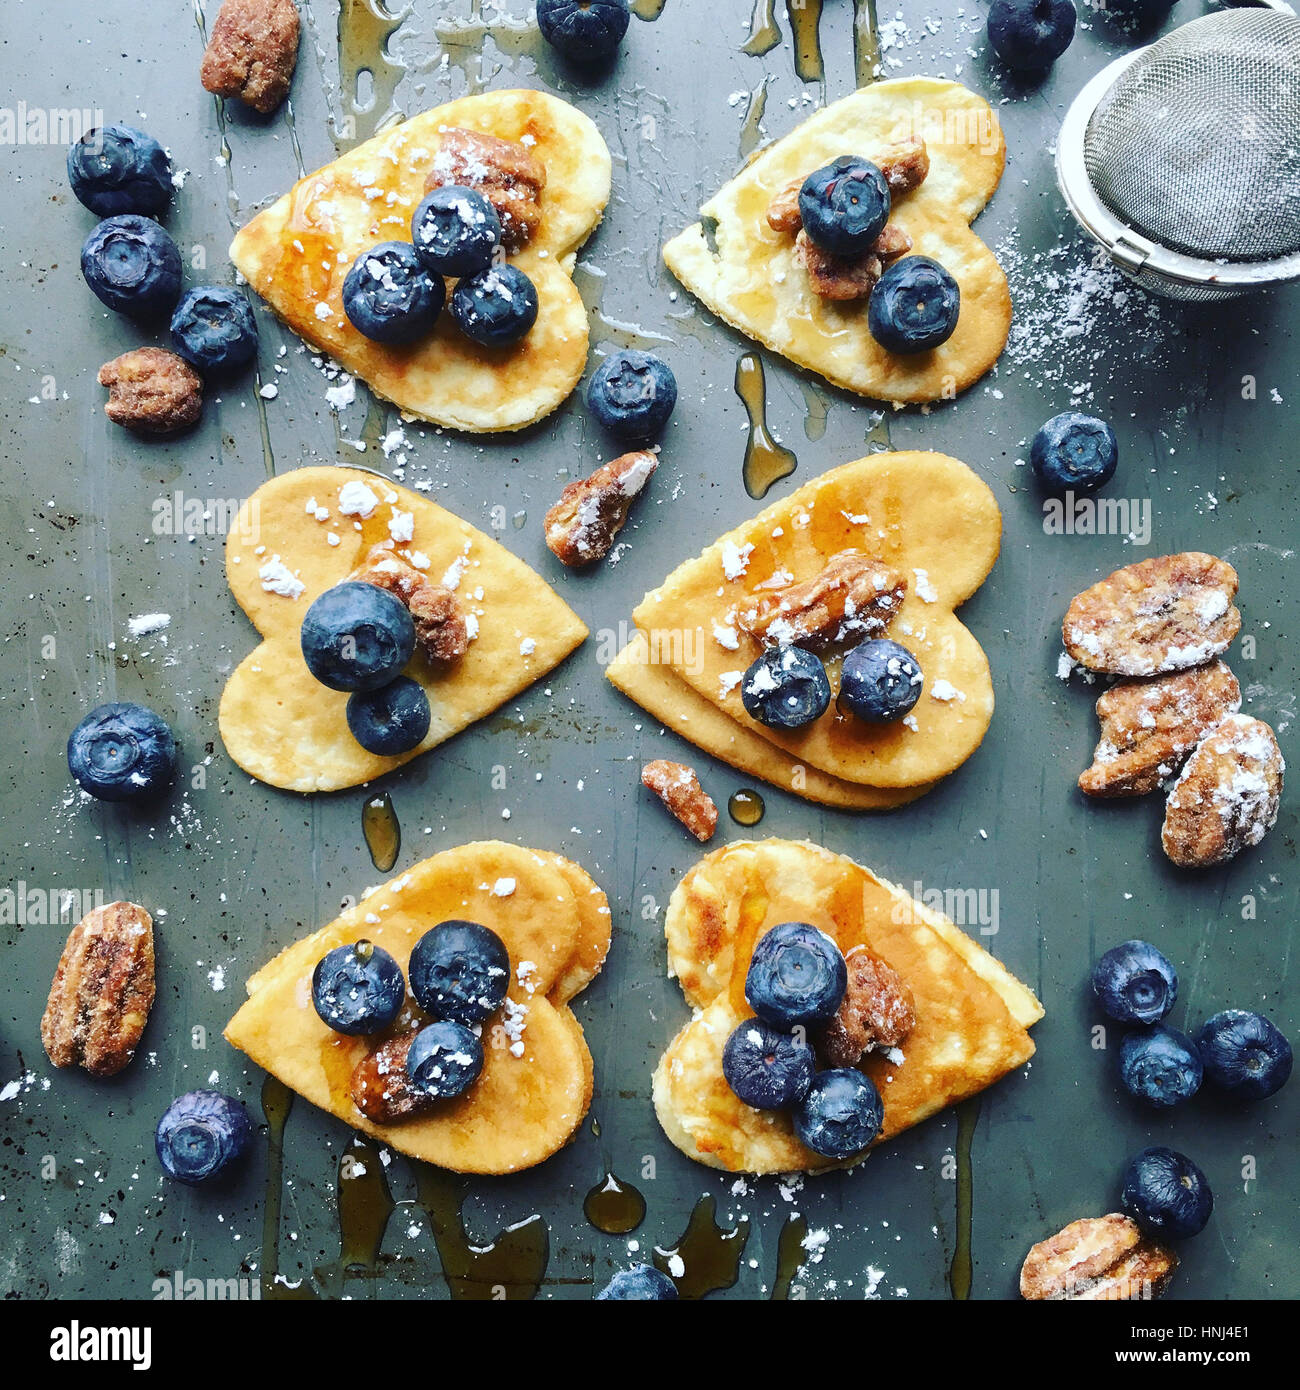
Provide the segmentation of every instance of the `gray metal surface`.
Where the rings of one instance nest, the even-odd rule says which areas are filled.
[[[1233,648],[1249,711],[1272,721],[1295,766],[1298,347],[1294,290],[1220,309],[1150,301],[1095,263],[1055,192],[1050,153],[1060,115],[1085,78],[1139,39],[1094,13],[1044,85],[1025,89],[989,64],[977,6],[905,4],[881,29],[885,73],[952,75],[990,96],[1008,133],[1008,173],[977,228],[1007,266],[1018,317],[998,369],[956,403],[887,417],[768,358],[769,424],[799,459],[772,497],[885,442],[956,454],[991,482],[1005,513],[1003,557],[963,615],[991,657],[999,709],[979,753],[930,796],[890,817],[827,813],[769,789],[761,834],[811,837],[908,885],[997,890],[999,932],[984,939],[1044,1000],[1035,1060],[982,1099],[970,1147],[973,1298],[1009,1298],[1026,1247],[1077,1216],[1113,1209],[1125,1158],[1151,1141],[1187,1149],[1209,1174],[1218,1202],[1211,1226],[1187,1250],[1174,1295],[1240,1299],[1296,1295],[1295,1135],[1300,1084],[1241,1114],[1202,1098],[1170,1117],[1142,1110],[1119,1094],[1109,1053],[1093,1049],[1085,979],[1097,952],[1133,934],[1153,938],[1183,971],[1177,1023],[1232,1005],[1265,1009],[1294,1039],[1295,792],[1263,847],[1202,876],[1175,872],[1158,851],[1159,802],[1086,806],[1073,785],[1096,736],[1089,691],[1058,681],[1059,619],[1070,596],[1119,563],[1186,547],[1214,550],[1238,566],[1252,661]],[[364,790],[303,800],[251,782],[224,757],[214,715],[225,677],[255,639],[222,579],[222,537],[153,533],[158,498],[243,498],[274,469],[339,460],[391,468],[376,448],[386,412],[359,401],[335,417],[308,354],[263,311],[260,373],[279,393],[262,402],[251,375],[219,393],[195,433],[175,443],[144,445],[106,422],[95,369],[138,339],[80,283],[77,252],[94,219],[68,193],[59,147],[2,146],[0,589],[3,623],[0,839],[9,886],[98,891],[141,901],[158,915],[159,997],[140,1058],[108,1084],[48,1066],[37,1023],[66,927],[5,925],[0,932],[0,1286],[17,1295],[151,1297],[156,1279],[262,1277],[268,1165],[265,1139],[233,1189],[195,1192],[163,1182],[152,1153],[153,1123],[173,1094],[209,1082],[242,1094],[259,1121],[262,1077],[219,1037],[248,973],[378,877],[360,837]],[[611,1168],[648,1198],[639,1251],[672,1246],[701,1195],[715,1194],[724,1225],[749,1222],[737,1296],[768,1296],[784,1220],[796,1211],[827,1238],[793,1283],[807,1297],[944,1298],[959,1236],[958,1117],[950,1111],[881,1149],[857,1172],[787,1189],[768,1179],[742,1189],[682,1157],[659,1132],[647,1094],[652,1065],[687,1013],[663,966],[662,905],[699,850],[637,786],[643,756],[687,754],[720,804],[746,781],[661,732],[599,679],[595,638],[548,680],[484,724],[387,780],[404,832],[399,869],[441,847],[493,835],[567,852],[594,874],[614,901],[615,943],[606,971],[579,1003],[598,1077],[590,1120],[572,1146],[539,1169],[508,1180],[464,1183],[472,1239],[540,1213],[552,1232],[543,1297],[587,1297],[630,1253],[584,1221],[582,1197]],[[662,269],[656,249],[740,163],[751,93],[766,90],[762,133],[773,138],[855,84],[849,5],[829,4],[821,22],[825,86],[796,78],[784,5],[776,5],[784,41],[762,57],[744,54],[752,0],[670,0],[655,22],[636,20],[610,77],[581,83],[539,49],[523,5],[415,4],[389,50],[405,66],[395,103],[408,113],[479,87],[545,86],[593,115],[616,156],[607,221],[580,258],[596,353],[613,342],[655,345],[676,369],[682,395],[649,496],[637,507],[618,566],[564,575],[543,546],[540,519],[566,478],[608,453],[578,399],[523,436],[471,440],[411,427],[407,483],[428,476],[436,499],[482,527],[505,508],[504,542],[549,577],[598,634],[618,627],[647,587],[756,507],[740,484],[746,420],[731,381],[745,342],[700,312]],[[334,0],[309,0],[291,117],[219,119],[196,77],[203,39],[187,7],[107,3],[7,0],[0,15],[0,53],[10,105],[96,108],[149,129],[189,172],[170,224],[180,245],[224,280],[230,230],[307,169],[333,158],[356,65],[376,71],[377,109],[355,118],[363,135],[386,106],[386,66],[349,41],[341,70]],[[347,1128],[299,1102],[286,1123],[279,1271],[349,1297],[448,1295],[409,1164],[397,1156],[383,1170],[396,1204],[377,1256],[343,1278],[336,1188]],[[156,814],[77,802],[65,771],[63,740],[87,708],[107,698],[144,699],[174,722],[186,765],[206,764],[203,787],[182,786]],[[1113,421],[1123,454],[1110,494],[1150,505],[1150,538],[1048,534],[1023,461],[1036,425],[1073,403]],[[170,612],[165,632],[131,640],[129,618]],[[717,842],[745,833],[724,817]]]

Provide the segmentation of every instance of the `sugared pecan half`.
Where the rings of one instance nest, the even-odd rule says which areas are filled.
[[[737,613],[737,624],[765,645],[793,645],[819,651],[838,643],[882,635],[899,611],[907,588],[906,576],[861,551],[850,549],[836,553],[816,577],[764,596]]]
[[[296,65],[299,40],[299,16],[293,0],[224,0],[213,26],[199,74],[204,89],[222,97],[237,98],[263,115],[275,111],[289,93]]]
[[[157,435],[174,433],[193,426],[201,416],[203,395],[202,380],[189,364],[175,353],[156,347],[143,347],[129,351],[106,363],[99,369],[98,382],[110,390],[104,411],[114,423],[144,434]]]
[[[894,196],[909,192],[923,182],[929,171],[930,163],[926,143],[921,137],[911,136],[890,146],[872,159],[884,176]],[[801,176],[784,185],[770,200],[765,213],[766,222],[773,230],[783,234],[794,235],[802,228],[802,220],[798,199],[806,176]]]
[[[509,253],[520,250],[535,233],[541,219],[540,195],[547,183],[547,172],[540,159],[523,143],[456,127],[440,130],[440,143],[424,188],[426,192],[451,184],[474,188],[491,202],[501,221],[503,246]]]
[[[1187,762],[1168,796],[1161,843],[1170,860],[1183,867],[1206,867],[1226,861],[1249,846],[1257,845],[1277,821],[1285,767],[1273,729],[1262,721],[1237,713],[1228,716],[1205,735]]]
[[[1084,1218],[1071,1223],[1052,1237],[1031,1247],[1020,1274],[1020,1293],[1027,1301],[1066,1300],[1091,1301],[1150,1300],[1164,1292],[1178,1267],[1178,1259],[1172,1250],[1144,1236],[1134,1221],[1121,1213],[1113,1213],[1097,1218]]]
[[[1234,568],[1222,560],[1199,551],[1148,559],[1119,569],[1076,597],[1069,606],[1062,626],[1065,650],[1080,665],[1090,670],[1129,676],[1145,676],[1186,669],[1208,662],[1226,649],[1240,629],[1241,617],[1233,602],[1239,584]]]
[[[406,1067],[407,1054],[419,1030],[414,1029],[386,1041],[359,1062],[352,1073],[350,1091],[354,1104],[363,1115],[378,1123],[392,1123],[409,1117],[429,1108],[432,1099],[411,1087]]]
[[[914,1001],[911,991],[891,965],[865,948],[857,948],[845,957],[849,983],[836,1015],[826,1027],[821,1038],[821,1050],[828,1065],[836,1068],[855,1066],[871,1048],[894,1048],[903,1042],[916,1025]]]
[[[642,784],[657,795],[669,810],[698,841],[705,842],[710,839],[716,828],[719,812],[712,799],[703,789],[694,770],[686,765],[663,759],[650,761],[644,765],[641,776]]]
[[[78,1065],[97,1078],[115,1075],[131,1061],[140,1042],[155,996],[155,966],[152,918],[141,906],[119,900],[88,913],[71,931],[58,963],[41,1024],[41,1038],[51,1062],[59,1068]]]
[[[872,252],[858,258],[834,255],[817,246],[802,228],[795,237],[794,262],[806,271],[811,288],[819,297],[834,301],[849,301],[868,297],[883,272],[882,261]]]
[[[411,614],[419,646],[431,660],[443,664],[454,662],[464,655],[469,645],[468,629],[454,592],[435,583],[386,545],[372,547],[363,564],[350,575],[352,580],[368,583],[392,593],[406,605]]]
[[[1092,765],[1077,779],[1080,789],[1091,796],[1104,797],[1145,795],[1177,772],[1205,733],[1241,707],[1241,691],[1235,676],[1221,660],[1188,671],[1140,680],[1122,681],[1103,694],[1095,704],[1101,727]]]
[[[584,479],[577,480],[566,486],[557,502],[548,510],[544,522],[546,544],[562,563],[570,567],[581,567],[602,559],[610,550],[616,537],[626,523],[631,504],[647,484],[658,466],[657,455],[647,451],[633,451],[612,460]]]

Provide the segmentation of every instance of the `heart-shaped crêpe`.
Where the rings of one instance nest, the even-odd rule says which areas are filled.
[[[1005,161],[1005,140],[989,103],[955,82],[927,78],[900,78],[872,84],[821,110],[764,151],[701,208],[701,220],[665,244],[663,259],[680,282],[730,325],[835,384],[863,395],[902,404],[938,401],[965,389],[987,372],[1004,349],[1012,318],[1007,280],[991,251],[969,226],[997,188]],[[794,237],[770,229],[764,214],[775,193],[843,154],[874,156],[912,134],[924,138],[930,158],[929,173],[919,187],[894,199],[890,220],[911,237],[914,251],[944,264],[960,285],[961,303],[957,327],[946,343],[924,353],[902,355],[884,350],[868,332],[867,300],[834,302],[817,296],[794,256]]]
[[[872,1052],[861,1064],[885,1100],[880,1143],[946,1106],[981,1091],[1034,1054],[1027,1030],[1044,1013],[1036,997],[997,961],[947,919],[849,859],[810,843],[775,840],[733,843],[707,856],[689,871],[672,895],[666,915],[669,973],[676,976],[696,1016],[673,1039],[655,1071],[653,1089],[656,1111],[667,1136],[690,1158],[729,1171],[755,1173],[817,1171],[836,1166],[799,1143],[787,1112],[753,1110],[735,1096],[722,1074],[722,1050],[731,1032],[754,1013],[744,998],[745,979],[756,942],[773,926],[790,920],[808,922],[831,935],[845,953],[863,945],[892,965],[913,993],[917,1023],[900,1047],[902,1062]]]
[[[568,1004],[600,971],[610,944],[610,911],[604,894],[579,866],[555,854],[497,842],[479,842],[437,853],[376,890],[327,926],[287,948],[248,980],[249,997],[226,1028],[225,1038],[307,1100],[404,1154],[464,1173],[509,1173],[538,1164],[569,1142],[587,1112],[593,1087],[592,1061],[581,1029]],[[367,938],[393,955],[406,972],[413,944],[432,926],[451,919],[472,920],[492,929],[506,945],[511,961],[510,999],[525,1010],[519,1057],[495,1018],[484,1025],[485,1064],[480,1078],[464,1096],[390,1125],[371,1122],[354,1107],[348,1086],[355,1066],[382,1040],[337,1035],[322,1022],[311,1001],[311,976],[318,960],[335,947]],[[425,1019],[410,998],[392,1031],[398,1034]]]
[[[1001,517],[991,490],[965,465],[942,454],[897,452],[872,455],[814,479],[680,566],[633,611],[636,625],[647,637],[652,658],[745,730],[783,753],[770,779],[799,791],[786,770],[790,763],[819,769],[839,781],[880,788],[915,788],[949,774],[972,754],[987,730],[994,704],[986,654],[952,612],[986,578],[999,552]],[[741,675],[763,650],[759,642],[738,626],[735,613],[819,574],[837,552],[856,549],[904,573],[907,593],[885,635],[911,650],[924,672],[923,694],[906,720],[872,725],[832,706],[819,720],[794,733],[769,729],[747,715],[740,695]],[[838,656],[827,661],[833,689],[838,689]],[[621,686],[637,699],[636,684]]]
[[[226,540],[227,579],[238,602],[263,637],[262,643],[233,671],[221,698],[218,724],[228,753],[239,766],[264,783],[299,792],[332,791],[364,783],[427,751],[486,715],[548,673],[586,638],[586,627],[539,575],[485,534],[429,500],[366,470],[315,466],[281,475],[264,484],[245,502]],[[346,723],[347,694],[326,688],[312,677],[301,654],[300,629],[307,608],[320,593],[346,579],[373,545],[390,539],[390,523],[412,538],[395,552],[416,562],[432,581],[453,587],[461,610],[476,633],[465,655],[445,669],[437,669],[418,648],[406,672],[426,688],[432,715],[428,736],[411,752],[387,758],[368,753],[353,738]],[[365,519],[340,513],[341,489],[349,483],[364,483],[377,503]],[[296,597],[275,589],[294,586],[303,585]]]
[[[584,371],[588,342],[588,317],[571,277],[576,252],[600,220],[610,192],[610,155],[593,121],[560,99],[542,92],[515,90],[469,96],[422,113],[378,135],[300,182],[238,233],[229,252],[234,264],[291,328],[407,413],[460,430],[482,432],[517,430],[549,415],[571,392]],[[525,143],[545,166],[548,180],[540,196],[541,223],[524,248],[509,259],[535,283],[539,301],[538,321],[520,344],[498,349],[479,347],[461,334],[445,311],[430,336],[409,346],[386,346],[365,338],[346,320],[341,301],[342,282],[359,254],[379,242],[411,239],[410,225],[442,137],[447,128],[461,128]]]

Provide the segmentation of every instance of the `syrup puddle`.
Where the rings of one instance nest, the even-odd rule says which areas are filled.
[[[781,42],[781,35],[775,19],[775,0],[755,0],[750,27],[750,34],[741,51],[751,56],[763,56]]]
[[[284,1132],[294,1099],[294,1093],[274,1076],[267,1074],[262,1085],[261,1102],[268,1129],[267,1173],[264,1206],[261,1262],[261,1295],[263,1299],[282,1301],[313,1301],[317,1295],[305,1278],[295,1285],[286,1282],[279,1277],[279,1241],[283,1196]]]
[[[648,22],[653,22],[661,16],[665,8],[666,0],[632,0],[631,7],[632,12],[638,19]]]
[[[770,77],[765,77],[762,83],[750,93],[739,137],[739,152],[742,159],[747,160],[764,142],[764,136],[760,126],[765,111]]]
[[[799,383],[805,402],[804,429],[806,438],[811,442],[819,441],[824,435],[831,403],[830,399],[810,381],[800,378]]]
[[[822,0],[787,0],[787,12],[792,32],[795,73],[803,83],[823,83],[825,76],[819,30],[822,8]]]
[[[806,1220],[800,1216],[789,1216],[784,1223],[779,1237],[778,1248],[777,1270],[770,1298],[775,1301],[785,1301],[789,1299],[791,1285],[804,1261],[803,1243],[808,1231]]]
[[[772,437],[766,424],[766,395],[765,372],[761,359],[755,353],[746,353],[738,361],[735,378],[735,391],[745,405],[749,420],[749,436],[743,464],[743,480],[748,495],[756,500],[764,497],[773,484],[792,473],[798,465],[796,455]]]
[[[382,0],[340,0],[338,24],[338,58],[342,99],[346,103],[344,120],[336,129],[336,142],[344,146],[355,144],[377,133],[402,117],[395,100],[397,89],[406,71],[406,67],[389,56],[388,42],[410,13],[409,5],[398,12],[389,11]]]
[[[876,0],[854,0],[853,43],[856,81],[860,88],[874,82],[880,75],[879,61],[880,57]]]
[[[739,1276],[740,1265],[749,1235],[749,1218],[742,1218],[736,1227],[726,1231],[716,1223],[716,1198],[706,1195],[696,1203],[686,1230],[673,1248],[665,1250],[654,1249],[654,1265],[674,1280],[682,1299],[699,1299],[712,1292],[733,1287]]]
[[[401,830],[390,795],[386,792],[380,795],[368,798],[363,806],[362,819],[363,835],[374,866],[381,872],[387,873],[394,867],[400,851],[401,841]]]
[[[728,811],[733,821],[745,827],[752,827],[761,821],[765,812],[765,804],[761,794],[751,789],[739,789],[728,800]]]
[[[396,1206],[387,1182],[378,1144],[369,1138],[354,1134],[348,1147],[340,1157],[337,1181],[337,1203],[340,1243],[339,1257],[333,1264],[316,1267],[315,1276],[322,1290],[331,1297],[341,1297],[344,1283],[351,1278],[377,1279],[381,1273],[381,1248],[389,1219]]]
[[[588,1192],[584,1201],[584,1214],[592,1226],[605,1234],[614,1235],[628,1234],[640,1226],[646,1215],[647,1206],[645,1196],[630,1184],[619,1179],[610,1171],[605,1178]]]
[[[973,1278],[972,1243],[973,1209],[973,1181],[971,1149],[980,1109],[979,1098],[973,1098],[958,1106],[958,1133],[956,1147],[956,1233],[953,1257],[949,1273],[949,1285],[954,1299],[963,1301],[969,1299]]]

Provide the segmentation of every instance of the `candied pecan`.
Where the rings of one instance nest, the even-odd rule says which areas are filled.
[[[1257,845],[1277,821],[1285,764],[1272,728],[1262,721],[1238,713],[1228,716],[1206,734],[1190,757],[1168,796],[1161,845],[1172,862],[1184,867],[1206,867],[1226,861],[1247,847]]]
[[[817,246],[801,228],[795,239],[794,259],[807,273],[811,287],[819,297],[835,301],[846,301],[869,297],[883,270],[881,259],[872,251],[862,256],[848,257],[834,255]]]
[[[928,151],[924,139],[917,136],[910,136],[891,146],[874,161],[885,177],[892,194],[897,195],[911,191],[922,183],[928,174],[930,166]]]
[[[446,664],[457,660],[469,649],[468,628],[454,593],[429,579],[384,543],[371,549],[362,565],[351,574],[350,579],[371,584],[392,593],[406,605],[411,614],[419,646],[432,661]]]
[[[288,95],[296,66],[299,41],[299,16],[293,0],[224,0],[212,29],[201,67],[201,83],[206,90],[222,97],[237,98],[263,115],[272,113]]]
[[[616,458],[599,468],[588,477],[568,484],[557,501],[547,512],[544,523],[546,544],[562,563],[570,567],[581,567],[605,557],[626,522],[632,501],[644,488],[659,465],[656,455],[647,451],[633,451]]]
[[[1057,1300],[1098,1301],[1149,1300],[1164,1292],[1178,1267],[1178,1258],[1172,1250],[1143,1235],[1134,1221],[1119,1212],[1100,1217],[1075,1220],[1053,1236],[1031,1247],[1020,1273],[1020,1294],[1029,1301]]]
[[[801,177],[792,181],[776,193],[768,205],[765,215],[768,225],[775,231],[785,234],[794,235],[802,229],[802,219],[799,204],[799,195],[805,179]]]
[[[1238,575],[1228,563],[1203,552],[1188,552],[1141,561],[1118,570],[1077,596],[1070,604],[1063,622],[1063,644],[1076,663],[1090,670],[1130,676],[1153,675],[1203,665],[1226,649],[1240,628],[1240,613],[1232,604],[1238,588]]]
[[[202,411],[202,380],[190,365],[173,352],[155,347],[142,347],[127,352],[103,365],[98,372],[98,383],[110,390],[104,411],[113,422],[141,433],[159,435],[177,432],[196,424]]]
[[[405,1063],[410,1047],[419,1030],[412,1030],[386,1041],[363,1058],[354,1069],[350,1082],[350,1094],[358,1110],[368,1118],[378,1123],[389,1123],[407,1118],[428,1108],[432,1099],[416,1090],[410,1084]]]
[[[1101,727],[1092,765],[1079,776],[1078,785],[1086,794],[1102,797],[1142,795],[1153,791],[1178,771],[1203,735],[1228,715],[1241,709],[1241,691],[1235,676],[1223,662],[1219,661],[1181,673],[1117,683],[1095,702]]]
[[[890,223],[883,230],[872,247],[873,253],[884,265],[888,265],[911,250],[913,246],[913,239],[896,224]]]
[[[906,577],[883,562],[852,548],[834,554],[820,573],[813,578],[761,597],[755,606],[737,613],[737,624],[763,644],[793,645],[819,651],[840,642],[883,634],[900,608],[907,588]]]
[[[451,184],[471,187],[482,193],[492,204],[501,221],[503,246],[509,253],[520,250],[535,233],[541,219],[540,195],[547,183],[546,169],[538,157],[523,143],[457,127],[450,127],[440,130],[440,143],[424,187],[426,192]]]
[[[93,1076],[106,1077],[118,1073],[133,1059],[155,997],[155,968],[152,920],[148,912],[136,904],[118,901],[90,911],[71,931],[59,960],[41,1022],[41,1039],[52,1063],[59,1067],[79,1065]]]
[[[862,946],[846,956],[848,980],[846,991],[836,1014],[821,1035],[821,1050],[830,1067],[854,1067],[871,1048],[894,1048],[906,1039],[916,1023],[913,995],[907,985],[888,963]]]
[[[711,838],[716,828],[719,812],[712,799],[703,789],[694,770],[687,765],[659,758],[643,765],[641,777],[642,784],[657,795],[669,810],[698,841],[705,842]]]

